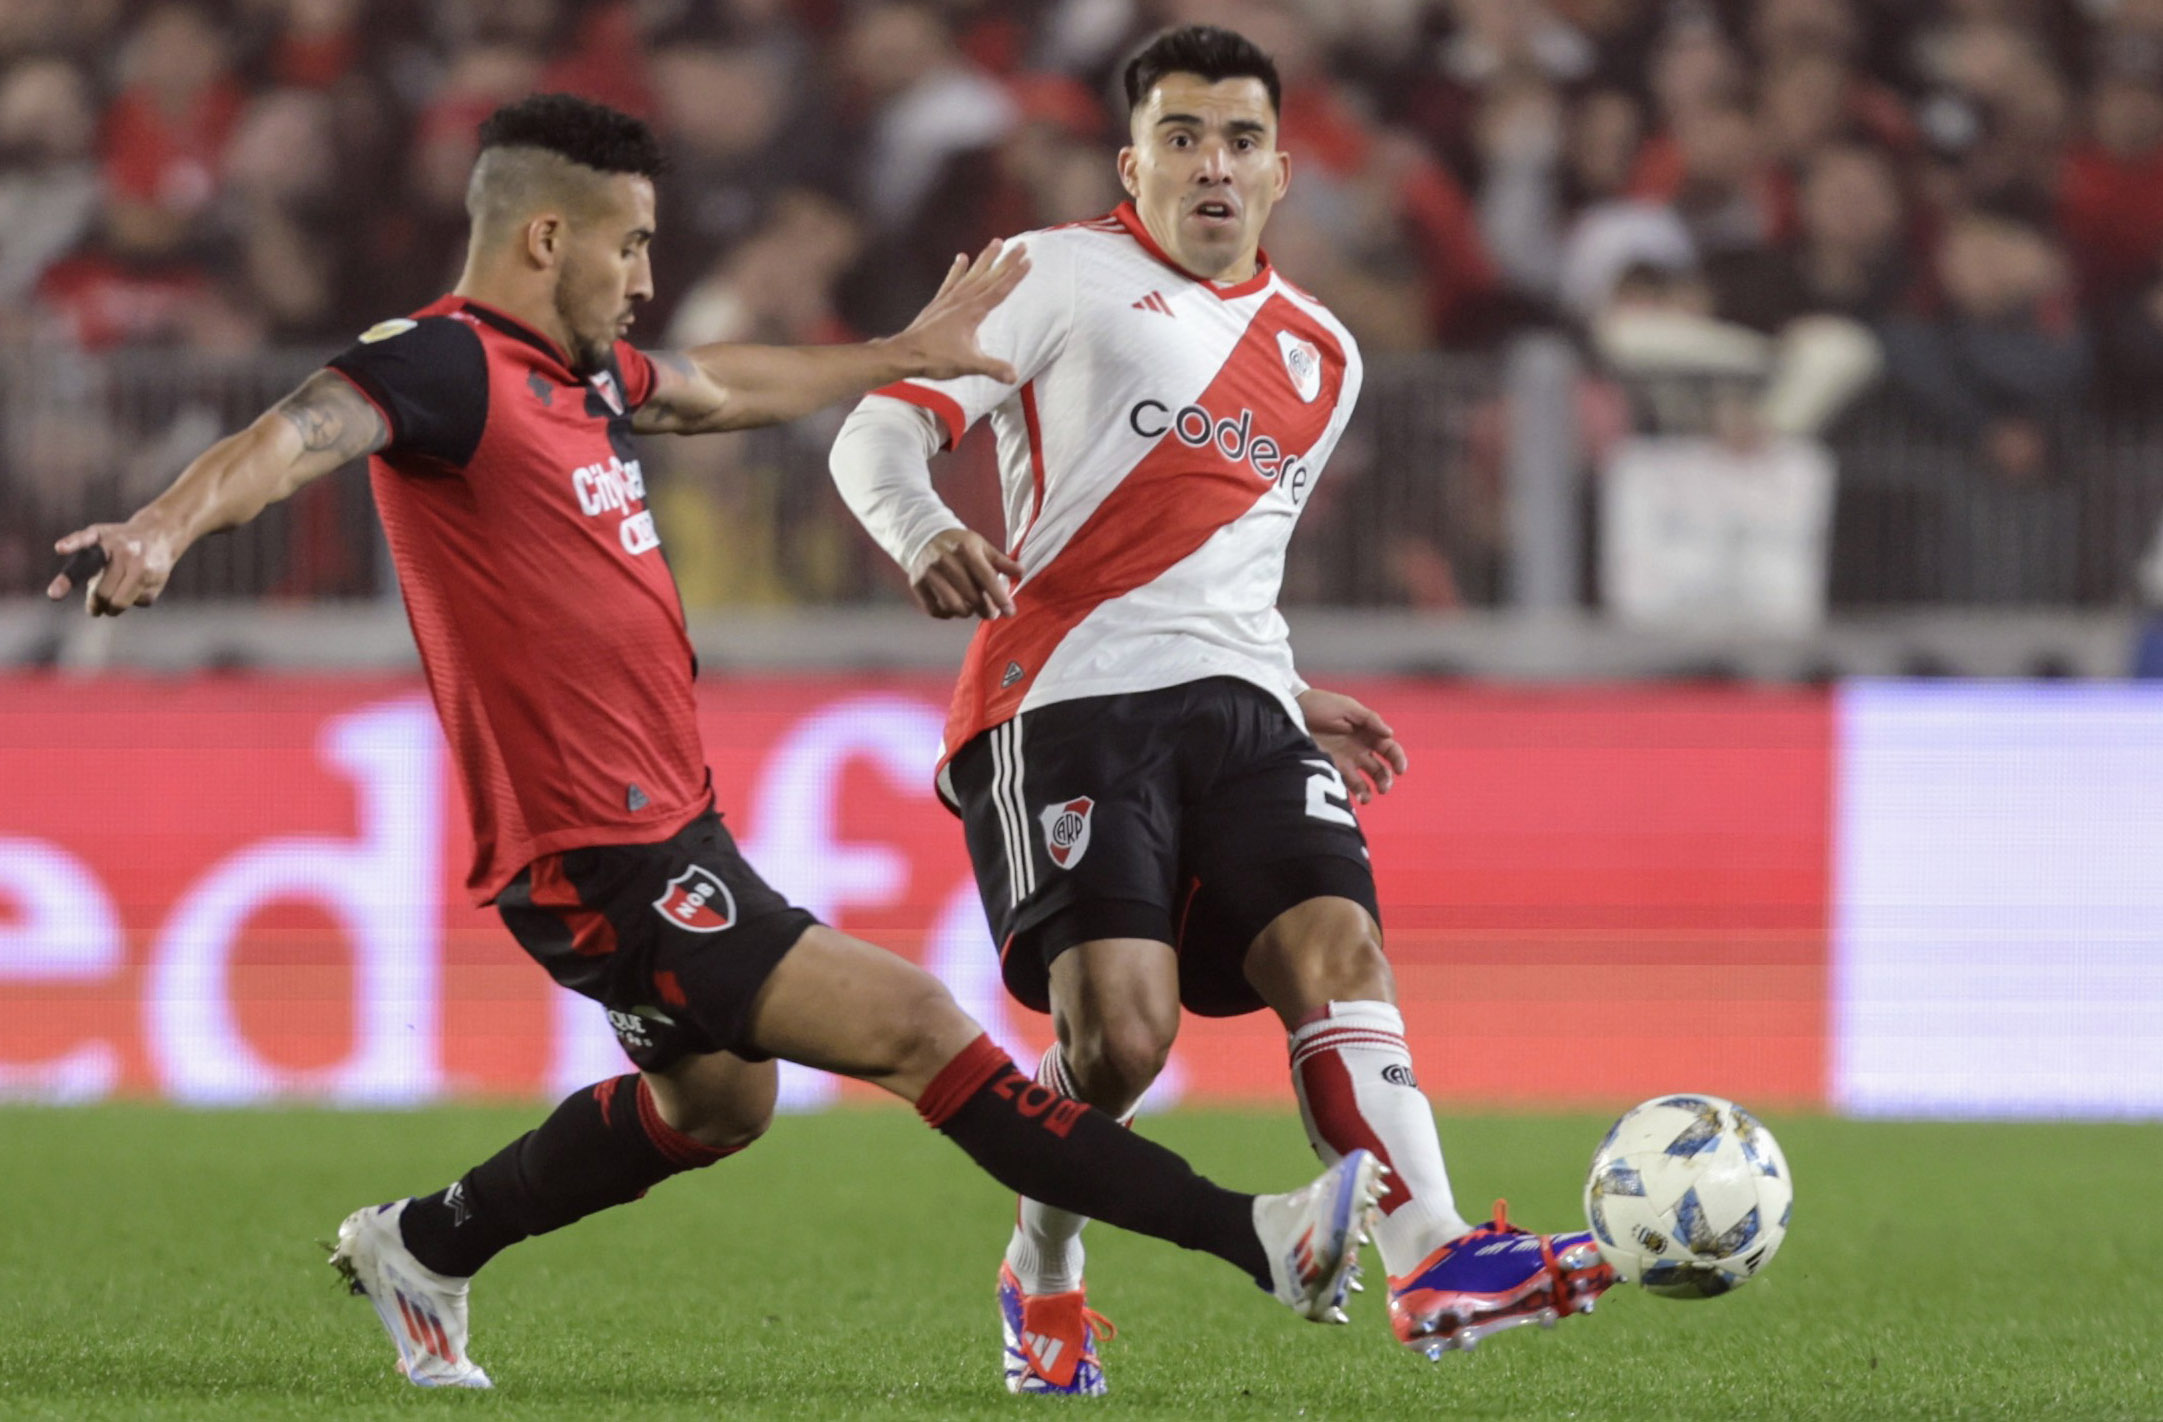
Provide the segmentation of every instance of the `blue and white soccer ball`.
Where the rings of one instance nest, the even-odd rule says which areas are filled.
[[[1723,1098],[1695,1094],[1657,1097],[1634,1108],[1619,1118],[1595,1152],[1585,1192],[1586,1215],[1602,1255],[1620,1277],[1664,1297],[1698,1299],[1724,1294],[1754,1278],[1776,1254],[1790,1222],[1793,1190],[1787,1162],[1770,1132],[1749,1113]]]

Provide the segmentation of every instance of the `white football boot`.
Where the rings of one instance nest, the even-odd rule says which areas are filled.
[[[441,1275],[421,1264],[404,1246],[399,1224],[407,1200],[357,1210],[341,1223],[330,1263],[347,1281],[351,1292],[368,1298],[399,1351],[399,1371],[415,1386],[489,1389],[493,1385],[485,1371],[466,1357],[468,1280]]]
[[[1367,1150],[1353,1150],[1309,1185],[1287,1194],[1256,1196],[1253,1213],[1255,1227],[1269,1260],[1275,1297],[1310,1321],[1341,1324],[1347,1321],[1343,1306],[1348,1293],[1360,1289],[1358,1248],[1366,1242],[1377,1213],[1387,1168]]]

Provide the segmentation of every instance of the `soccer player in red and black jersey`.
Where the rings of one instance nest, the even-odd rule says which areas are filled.
[[[644,492],[635,435],[733,430],[784,421],[905,377],[1013,376],[977,347],[976,325],[1020,279],[1026,262],[991,250],[955,264],[939,294],[899,336],[854,346],[789,349],[723,345],[647,355],[623,340],[650,288],[659,148],[640,121],[567,95],[543,95],[503,109],[487,120],[469,189],[470,249],[457,290],[409,317],[382,322],[247,428],[215,445],[126,523],[93,525],[58,541],[62,555],[101,549],[107,565],[88,581],[88,610],[110,616],[153,601],[186,548],[364,453],[432,693],[473,820],[476,855],[468,885],[557,981],[602,1003],[638,1072],[574,1092],[540,1125],[438,1192],[357,1211],[341,1225],[333,1262],[375,1306],[415,1384],[489,1386],[466,1350],[467,1280],[504,1247],[638,1197],[659,1181],[742,1150],[770,1123],[779,1058],[859,1077],[901,1096],[1005,1185],[1025,1195],[1225,1258],[1306,1317],[1339,1322],[1382,1169],[1363,1154],[1289,1195],[1251,1197],[1218,1188],[1175,1156],[1021,1074],[932,976],[791,906],[745,863],[716,811],[694,720],[693,655]]]

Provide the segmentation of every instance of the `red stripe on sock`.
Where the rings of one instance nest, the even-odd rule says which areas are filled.
[[[1301,1050],[1314,1044],[1348,1036],[1375,1037],[1401,1041],[1404,1033],[1387,1028],[1348,1024],[1340,1027],[1330,1027],[1319,1030],[1311,1030],[1291,1039],[1293,1050]]]
[[[1312,1056],[1317,1052],[1340,1052],[1346,1048],[1375,1048],[1384,1052],[1404,1052],[1404,1037],[1397,1037],[1394,1032],[1332,1032],[1326,1037],[1318,1037],[1313,1041],[1303,1041],[1290,1053],[1294,1056]]]
[[[1339,1055],[1330,1052],[1313,1057],[1297,1068],[1308,1110],[1324,1140],[1340,1154],[1364,1148],[1391,1169],[1388,1188],[1380,1200],[1382,1213],[1388,1215],[1411,1198],[1401,1175],[1397,1172],[1386,1147],[1359,1111],[1350,1072]]]
[[[921,1094],[915,1104],[926,1123],[936,1128],[941,1126],[998,1071],[1013,1069],[1010,1057],[984,1033],[974,1040],[943,1067]]]
[[[1348,1034],[1402,1038],[1403,1031],[1386,1027],[1355,1023],[1304,1029],[1291,1039],[1295,1045],[1304,1045]]]
[[[1362,1047],[1391,1051],[1410,1059],[1404,1036],[1376,1029],[1347,1029],[1319,1035],[1293,1047],[1291,1059],[1295,1067],[1318,1053],[1354,1047]]]
[[[1296,1052],[1306,1052],[1317,1047],[1350,1040],[1373,1041],[1402,1045],[1404,1041],[1403,1034],[1379,1028],[1346,1027],[1318,1033],[1303,1040],[1296,1040],[1292,1049]]]
[[[640,1125],[649,1139],[665,1158],[682,1169],[694,1169],[709,1165],[738,1151],[741,1147],[719,1149],[708,1146],[670,1126],[660,1114],[648,1083],[641,1077],[637,1080],[636,1097]]]

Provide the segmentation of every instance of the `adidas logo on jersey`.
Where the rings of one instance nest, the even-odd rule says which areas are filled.
[[[1165,315],[1176,319],[1176,314],[1159,292],[1153,290],[1143,298],[1132,303],[1131,308]]]

